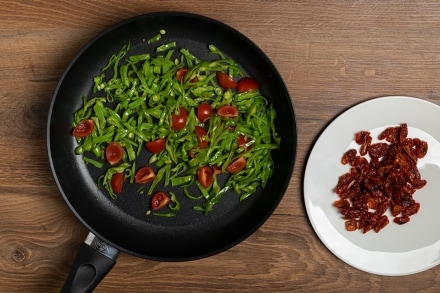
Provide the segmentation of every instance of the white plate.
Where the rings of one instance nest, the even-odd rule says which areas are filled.
[[[409,97],[393,96],[374,99],[357,105],[349,109],[332,121],[319,138],[314,146],[307,163],[304,180],[304,195],[306,209],[313,228],[321,240],[332,253],[351,266],[370,273],[394,276],[412,274],[426,270],[440,263],[440,230],[438,226],[440,219],[440,107],[424,100]],[[353,142],[354,134],[362,130],[371,131],[373,138],[388,126],[395,126],[406,122],[409,129],[408,137],[417,137],[428,142],[428,152],[425,158],[419,160],[418,165],[422,178],[428,181],[425,187],[417,191],[413,196],[421,205],[418,213],[412,216],[410,222],[403,225],[396,225],[390,217],[390,223],[378,233],[370,231],[364,235],[361,231],[349,232],[345,230],[344,222],[339,212],[332,204],[339,197],[333,192],[339,177],[347,171],[349,167],[341,165],[340,160],[345,151],[354,147]]]

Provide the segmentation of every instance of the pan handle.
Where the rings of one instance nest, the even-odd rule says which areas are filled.
[[[85,241],[81,245],[72,268],[60,293],[73,293],[92,292],[100,282],[115,265],[119,250],[109,245],[90,232]]]

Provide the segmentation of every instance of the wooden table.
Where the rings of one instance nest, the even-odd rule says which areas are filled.
[[[241,31],[262,48],[277,67],[286,82],[296,111],[299,137],[296,165],[287,193],[273,215],[255,234],[226,252],[198,261],[169,263],[141,259],[122,253],[115,267],[97,288],[95,292],[269,292],[288,291],[407,292],[440,290],[440,267],[413,275],[398,277],[385,277],[362,272],[341,261],[322,244],[311,227],[303,203],[302,180],[307,157],[315,140],[330,120],[354,104],[376,97],[388,95],[408,95],[440,104],[440,4],[433,1],[333,1],[332,5],[319,1],[140,1],[43,1],[0,1],[0,275],[0,292],[58,292],[66,277],[78,248],[88,232],[70,211],[60,195],[52,177],[46,151],[46,119],[51,98],[58,81],[69,62],[84,44],[105,28],[127,18],[144,13],[170,10],[196,13],[217,19]]]

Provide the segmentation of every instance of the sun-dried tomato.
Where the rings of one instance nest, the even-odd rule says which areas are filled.
[[[393,221],[396,223],[402,225],[400,224],[404,224],[410,221],[410,217],[408,216],[402,216],[398,217],[395,217]]]
[[[372,141],[372,137],[370,136],[368,136],[361,145],[359,151],[359,152],[361,156],[365,156],[368,152],[368,150],[370,146]]]
[[[428,145],[426,141],[420,141],[420,144],[416,145],[416,152],[417,158],[423,158],[427,153],[428,149]]]
[[[358,152],[354,149],[349,149],[351,150],[346,151],[342,157],[341,162],[344,165],[348,164],[352,161],[353,161],[357,153]]]
[[[355,140],[357,144],[361,145],[368,140],[371,139],[371,135],[370,132],[366,131],[361,131],[355,134]]]
[[[347,231],[353,231],[357,230],[357,222],[354,220],[347,220],[345,223],[345,227]]]
[[[388,148],[388,144],[384,143],[375,143],[369,147],[368,152],[369,156],[373,159],[379,159],[383,157],[387,154]]]
[[[383,132],[379,134],[378,139],[387,141],[372,143],[372,138],[369,131],[361,131],[355,134],[355,140],[359,146],[359,156],[357,150],[351,149],[345,152],[341,159],[341,163],[350,166],[350,170],[339,177],[335,192],[339,197],[333,204],[339,211],[345,221],[345,227],[347,231],[361,230],[364,234],[372,229],[377,233],[390,223],[386,213],[389,209],[395,223],[402,224],[409,222],[411,216],[419,212],[420,204],[413,199],[413,194],[427,184],[426,180],[422,179],[417,166],[417,160],[426,156],[428,149],[428,144],[418,138],[408,138],[408,125],[404,123],[399,126],[386,128]],[[368,154],[369,160],[364,156]]]
[[[383,228],[387,225],[388,225],[389,221],[388,217],[386,215],[382,215],[380,219],[378,221],[375,227],[374,228],[375,232],[377,233]]]

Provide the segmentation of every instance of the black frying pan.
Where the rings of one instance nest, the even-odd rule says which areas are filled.
[[[50,163],[58,187],[69,208],[91,232],[81,248],[63,292],[91,291],[112,267],[119,250],[146,259],[165,261],[182,261],[203,258],[223,251],[239,243],[259,228],[272,213],[280,201],[290,181],[295,159],[297,138],[295,116],[288,92],[279,73],[264,53],[251,41],[233,28],[212,19],[187,13],[153,13],[132,18],[118,24],[103,32],[82,49],[67,68],[56,89],[49,112],[47,134],[47,144]],[[145,212],[148,208],[148,200],[127,187],[117,201],[110,199],[108,195],[97,188],[96,181],[98,174],[84,163],[81,157],[74,154],[76,143],[71,133],[72,114],[82,106],[82,97],[91,95],[92,81],[113,53],[117,53],[124,44],[131,43],[130,54],[149,52],[145,40],[156,34],[162,28],[168,32],[162,39],[164,43],[173,40],[177,41],[178,46],[187,48],[201,58],[213,58],[208,55],[207,44],[214,44],[228,56],[236,60],[246,73],[259,81],[262,93],[270,100],[277,112],[276,126],[281,138],[281,148],[273,152],[275,171],[267,186],[240,204],[237,195],[228,193],[207,217],[191,208],[195,203],[182,201],[182,209],[175,218],[146,217]],[[182,190],[173,191],[182,194]]]

